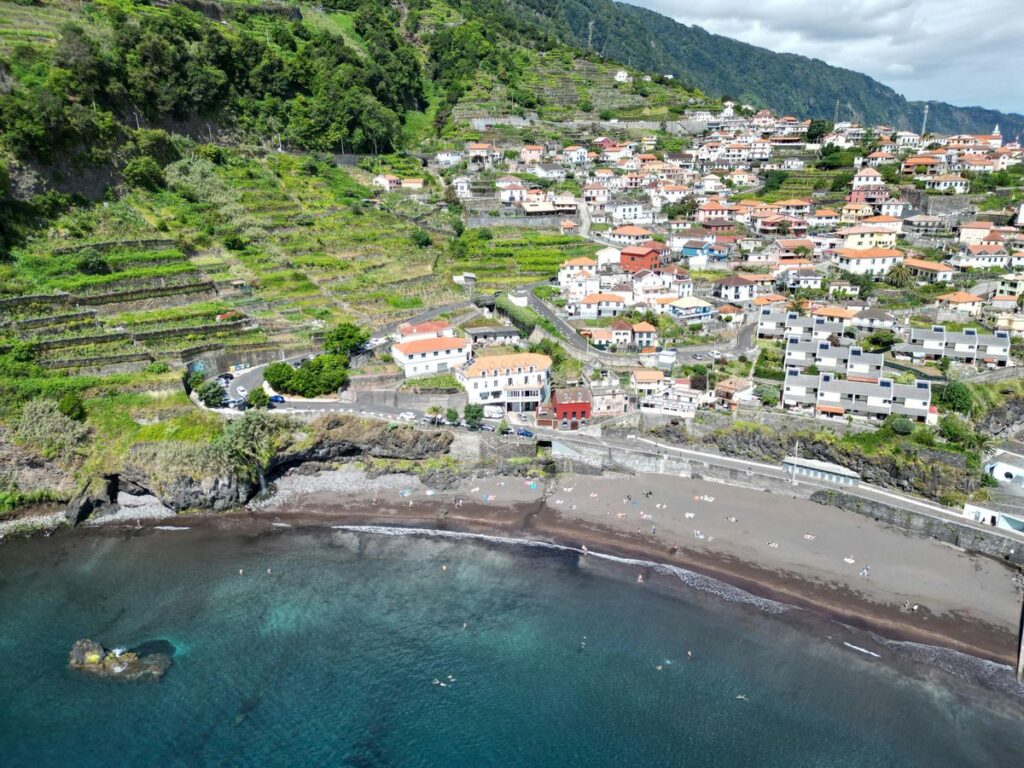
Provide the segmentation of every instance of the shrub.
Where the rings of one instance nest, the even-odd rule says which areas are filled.
[[[152,374],[162,374],[170,372],[170,367],[166,362],[157,361],[149,364],[144,368],[144,372]]]
[[[780,402],[781,394],[779,388],[771,385],[758,385],[754,390],[754,395],[758,397],[765,406],[772,407],[776,406]]]
[[[972,405],[972,399],[970,391],[966,385],[961,382],[952,382],[942,389],[939,397],[940,403],[948,409],[960,413],[968,413]]]
[[[124,180],[129,186],[153,191],[164,188],[167,182],[160,166],[152,157],[142,156],[131,159],[125,166],[123,173]]]
[[[459,422],[459,415],[457,410],[453,408],[448,408],[445,413],[445,417],[448,422],[455,423]]]
[[[432,242],[428,233],[422,229],[416,229],[410,237],[413,244],[421,249],[430,246]]]
[[[887,425],[892,432],[898,435],[905,436],[911,435],[914,430],[914,425],[912,421],[905,417],[889,418]]]
[[[85,420],[86,416],[86,411],[83,402],[77,393],[73,392],[68,392],[60,398],[57,405],[58,409],[62,414],[75,421],[81,422]]]
[[[950,442],[960,444],[965,444],[969,443],[972,435],[970,428],[962,419],[955,415],[948,415],[939,420],[939,432],[943,438]]]
[[[361,349],[370,337],[370,333],[354,324],[345,322],[340,324],[325,334],[323,343],[326,351],[331,354],[349,356]]]
[[[479,404],[466,404],[463,415],[467,425],[471,428],[477,428],[482,424],[484,413],[483,406]]]
[[[91,248],[87,248],[80,252],[76,265],[79,272],[89,275],[103,275],[110,274],[112,270],[108,262],[97,252]]]
[[[206,407],[217,408],[224,406],[225,396],[225,391],[215,380],[201,384],[196,390],[197,397]]]
[[[270,404],[269,396],[262,387],[257,387],[248,393],[246,400],[248,404],[251,408],[268,408]]]
[[[61,412],[57,403],[46,399],[38,399],[26,403],[22,410],[16,433],[17,439],[49,459],[68,460],[81,451],[89,435],[89,429]]]

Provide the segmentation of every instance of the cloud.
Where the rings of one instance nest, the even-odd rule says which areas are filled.
[[[629,0],[633,4],[646,7],[690,25],[776,51],[801,54],[870,75],[912,99],[931,99],[967,106],[977,105],[1024,113],[1024,89],[1021,85],[1020,39],[1024,39],[1024,13],[1014,0],[761,0]]]

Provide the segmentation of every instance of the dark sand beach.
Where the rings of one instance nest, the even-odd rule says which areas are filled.
[[[884,637],[945,647],[1004,664],[1014,663],[1022,594],[1019,574],[1009,565],[928,539],[914,536],[857,514],[785,496],[707,482],[659,476],[561,476],[547,482],[500,476],[469,480],[453,491],[434,492],[408,476],[363,477],[360,473],[337,471],[313,477],[289,476],[279,479],[277,494],[242,513],[208,519],[214,525],[380,525],[429,528],[538,540],[624,557],[678,566],[717,579],[755,595],[811,610],[857,628],[873,631]],[[648,585],[670,578],[650,571],[645,576]]]

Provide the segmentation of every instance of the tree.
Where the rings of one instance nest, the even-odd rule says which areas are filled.
[[[496,431],[497,429],[498,434],[504,435],[511,431],[511,428],[508,421],[506,419],[502,419],[497,426]]]
[[[484,414],[483,406],[479,404],[467,404],[464,408],[463,417],[467,425],[471,429],[478,429],[482,423]]]
[[[291,365],[283,362],[277,362],[269,364],[264,371],[264,378],[275,391],[287,391],[294,370]]]
[[[260,408],[265,409],[270,406],[269,396],[262,387],[256,387],[249,392],[246,398],[247,404],[252,408]]]
[[[453,424],[457,424],[459,421],[459,415],[457,410],[453,408],[447,408],[445,415],[445,419],[448,423]]]
[[[763,178],[761,191],[764,193],[774,192],[781,188],[789,175],[784,171],[778,170],[771,170],[764,174]]]
[[[265,473],[288,428],[286,420],[275,417],[261,409],[246,412],[242,417],[229,421],[218,440],[218,447],[224,451],[232,465],[241,476],[247,479],[258,479],[262,490],[266,490]]]
[[[410,237],[411,240],[414,245],[421,249],[429,247],[432,242],[428,233],[422,229],[416,229]]]
[[[350,356],[355,352],[359,351],[371,337],[369,332],[352,323],[344,322],[327,332],[324,337],[324,348],[329,354]]]
[[[225,391],[216,381],[210,381],[202,384],[195,390],[198,398],[206,407],[213,408],[219,408],[223,406],[225,401]]]
[[[952,382],[943,388],[940,394],[939,399],[940,403],[948,409],[960,413],[968,413],[971,409],[973,400],[969,388],[961,382]]]
[[[939,422],[939,433],[947,441],[963,445],[968,445],[972,437],[972,432],[969,426],[959,417],[954,414],[950,414],[941,418]]]
[[[806,134],[806,139],[808,143],[819,143],[822,138],[833,130],[833,123],[830,121],[815,119],[811,121]]]
[[[886,283],[896,288],[906,288],[912,281],[912,276],[908,267],[904,263],[900,262],[891,266],[886,273],[885,278]]]
[[[440,406],[435,404],[430,406],[427,410],[427,414],[437,423],[440,419],[445,410]]]
[[[162,170],[157,162],[152,157],[142,156],[131,159],[125,166],[123,173],[124,180],[129,186],[154,191],[166,187],[166,180]]]

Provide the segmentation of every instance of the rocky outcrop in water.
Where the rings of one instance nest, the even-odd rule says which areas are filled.
[[[69,654],[69,667],[98,677],[128,681],[159,681],[171,666],[171,655],[161,652],[142,654],[135,651],[118,649],[110,650],[104,648],[98,643],[89,639],[82,639],[75,642]]]

